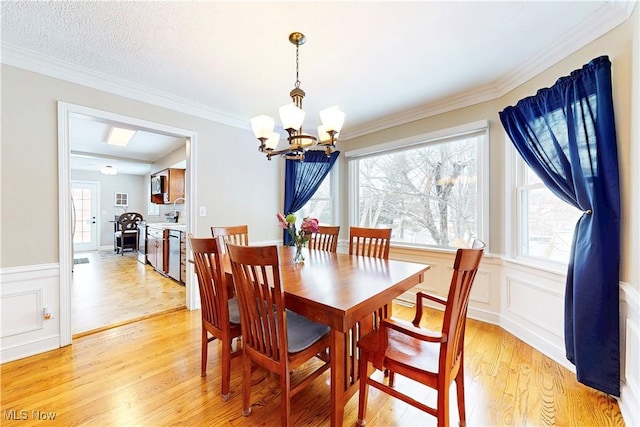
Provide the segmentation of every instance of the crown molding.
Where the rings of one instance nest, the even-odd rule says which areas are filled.
[[[499,98],[560,61],[613,29],[629,18],[638,2],[613,0],[608,4],[603,6],[586,20],[577,28],[572,29],[556,43],[523,63],[516,69],[493,82],[473,90],[459,93],[440,100],[395,114],[390,115],[343,130],[341,137],[342,141],[451,111]],[[5,64],[70,82],[198,117],[245,130],[250,130],[248,120],[229,116],[213,109],[208,106],[98,72],[2,42],[1,62]]]
[[[64,61],[21,48],[12,44],[2,42],[1,47],[2,51],[1,62],[5,64],[73,83],[165,108],[202,118],[233,127],[249,130],[248,120],[231,117],[213,109],[208,106],[175,96],[166,92],[157,90],[106,74],[98,72]]]
[[[511,72],[504,75],[493,82],[470,91],[462,92],[444,99],[393,115],[388,116],[350,128],[342,132],[341,139],[343,141],[393,127],[499,98],[503,96],[608,32],[620,25],[630,17],[638,1],[614,1],[610,4],[602,7],[588,18],[577,28],[571,29],[556,43],[523,63]]]

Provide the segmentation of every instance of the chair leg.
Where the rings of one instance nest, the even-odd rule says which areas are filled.
[[[230,377],[231,349],[231,343],[227,342],[229,341],[222,338],[222,392],[221,396],[223,401],[228,401],[230,396]]]
[[[367,381],[369,373],[368,370],[368,354],[363,351],[361,351],[359,362],[360,377],[359,380],[359,397],[358,410],[357,425],[362,427],[366,425],[366,408],[368,397],[368,391],[369,387]]]
[[[208,352],[208,337],[206,329],[203,326],[202,330],[201,357],[201,377],[205,377],[206,375],[206,371]]]
[[[243,353],[242,357],[243,361],[243,400],[242,415],[246,417],[250,415],[252,411],[250,404],[251,380],[251,361],[248,356]]]
[[[464,381],[464,377],[463,366],[462,361],[460,368],[455,380],[456,385],[457,397],[458,411],[460,420],[459,425],[462,427],[466,426],[465,402]]]
[[[281,375],[280,381],[281,387],[281,426],[291,427],[290,417],[291,395],[290,397],[291,385],[291,378],[288,372],[290,370],[286,369]]]
[[[449,389],[447,386],[446,382],[440,381],[438,385],[437,408],[437,425],[440,427],[447,427],[450,425],[449,406],[450,402],[449,395]]]

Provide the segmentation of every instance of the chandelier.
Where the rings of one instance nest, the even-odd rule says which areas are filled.
[[[299,74],[299,47],[307,41],[303,33],[296,32],[289,34],[289,41],[296,46],[296,76],[295,87],[290,93],[292,103],[280,107],[279,112],[283,128],[287,131],[288,146],[283,149],[276,150],[281,135],[274,131],[275,122],[273,118],[265,115],[258,116],[251,119],[252,132],[260,142],[259,151],[265,154],[270,161],[272,156],[281,155],[288,159],[303,160],[305,151],[317,145],[324,147],[328,156],[333,152],[337,140],[337,136],[344,122],[344,113],[335,106],[319,111],[322,125],[318,127],[318,137],[303,133],[302,128],[305,113],[302,109],[302,103],[305,93],[300,87]]]

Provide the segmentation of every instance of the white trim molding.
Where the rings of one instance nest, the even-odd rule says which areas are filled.
[[[225,114],[210,107],[190,100],[178,97],[169,93],[132,83],[131,82],[73,64],[4,42],[1,44],[2,54],[2,63],[62,80],[143,102],[191,115],[241,129],[250,130],[247,118],[238,119]]]
[[[60,347],[60,331],[58,318],[60,313],[58,292],[59,286],[59,264],[43,264],[28,266],[7,268],[0,270],[0,311],[2,315],[2,320],[0,324],[0,363],[6,362],[45,352]],[[48,319],[43,316],[45,308],[50,315]]]
[[[630,17],[637,2],[631,1],[614,1],[602,7],[578,27],[568,29],[566,36],[555,41],[554,45],[541,51],[539,55],[524,62],[517,68],[495,80],[473,90],[461,92],[402,112],[350,127],[341,137],[343,141],[388,128],[499,98],[520,85],[619,25]],[[129,98],[163,107],[241,129],[249,130],[249,124],[246,118],[234,117],[200,103],[118,78],[16,46],[2,41],[1,47],[2,53],[0,60],[5,64]]]
[[[620,282],[620,316],[621,364],[621,396],[619,403],[626,425],[631,426],[640,426],[640,365],[639,361],[640,353],[640,297],[638,289],[625,282]]]

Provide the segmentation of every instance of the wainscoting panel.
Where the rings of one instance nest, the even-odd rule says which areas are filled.
[[[36,288],[10,293],[3,293],[0,297],[2,323],[1,324],[0,338],[4,338],[10,336],[43,329],[43,288]]]
[[[564,307],[563,294],[548,287],[506,276],[507,288],[507,310],[511,313],[519,317],[524,321],[535,325],[553,334],[559,338],[563,338],[563,319]]]
[[[575,373],[575,367],[566,359],[564,345],[564,299],[565,275],[558,273],[542,270],[520,264],[503,261],[500,271],[502,286],[499,324],[512,334]]]
[[[60,304],[59,283],[59,268],[57,264],[47,264],[31,266],[6,268],[0,271],[0,301],[2,313],[2,321],[0,333],[0,363],[11,361],[60,347],[59,308]],[[49,319],[45,319],[44,314],[45,306],[51,315]]]
[[[475,305],[472,303],[479,303],[489,305],[491,304],[491,285],[490,287],[491,279],[491,274],[487,271],[483,271],[481,267],[477,273],[473,284],[470,296],[470,305]]]
[[[639,363],[640,347],[640,298],[637,289],[633,289],[628,283],[621,283],[620,301],[621,325],[622,368],[621,371],[622,381],[620,405],[626,425],[631,426],[636,426],[640,425],[640,369]]]

